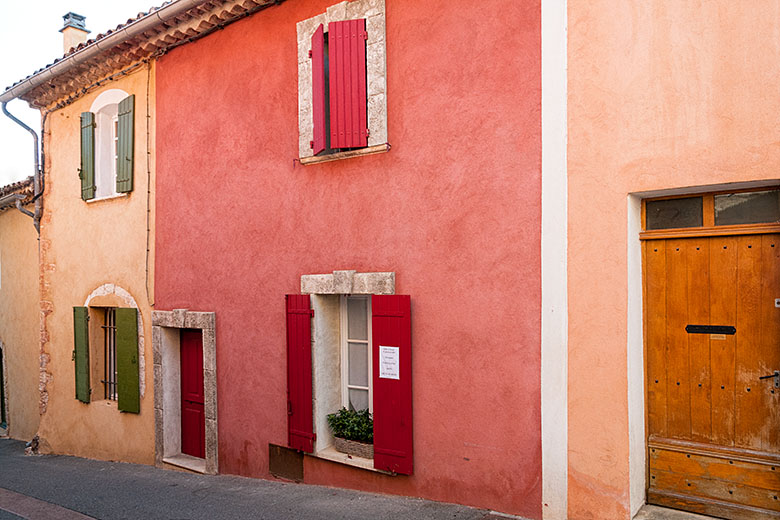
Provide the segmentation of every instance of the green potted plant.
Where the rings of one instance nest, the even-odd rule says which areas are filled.
[[[327,419],[335,438],[335,448],[340,452],[364,458],[373,458],[373,420],[369,410],[354,411],[343,408],[337,412],[328,415]]]

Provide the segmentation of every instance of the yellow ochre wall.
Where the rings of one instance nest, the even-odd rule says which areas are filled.
[[[31,218],[12,207],[0,212],[0,341],[2,345],[6,379],[5,384],[6,393],[8,434],[12,438],[30,440],[37,432],[39,420],[39,323],[38,300],[39,295],[38,272],[38,238]],[[33,211],[33,206],[28,204],[27,209]]]
[[[46,403],[39,430],[42,451],[113,460],[152,464],[154,460],[154,425],[151,305],[153,301],[154,155],[150,155],[147,163],[147,142],[154,146],[154,66],[142,65],[130,74],[86,94],[73,103],[49,114],[44,142],[48,161],[44,216],[41,226],[41,241],[43,288],[41,305],[44,310],[45,344],[47,381],[42,393]],[[106,305],[119,300],[109,293],[126,291],[136,301],[142,323],[139,357],[141,385],[140,414],[118,412],[116,401],[103,400],[103,387],[99,380],[91,377],[92,402],[86,405],[75,399],[73,310],[73,306],[83,306],[91,293],[101,287],[110,294],[102,298]],[[108,89],[120,89],[129,94],[135,94],[134,189],[129,195],[87,202],[82,200],[78,170],[80,166],[80,113],[88,110],[97,96]],[[147,99],[151,118],[148,127],[151,134],[147,136]],[[91,344],[91,352],[103,346]],[[147,210],[151,214],[147,233]],[[151,250],[147,259],[147,244]]]
[[[629,201],[630,193],[686,187],[705,189],[723,183],[772,180],[780,176],[780,3],[776,0],[745,3],[728,0],[692,2],[601,0],[568,0],[568,291],[569,313],[568,519],[628,519],[643,498],[643,460],[629,457],[630,439],[644,447],[642,368],[641,293],[638,228],[629,229],[629,219],[638,218],[638,198]],[[638,422],[629,423],[629,410],[639,405]]]

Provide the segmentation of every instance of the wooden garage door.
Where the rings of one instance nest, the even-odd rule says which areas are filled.
[[[780,234],[649,240],[644,241],[647,385],[648,477],[648,502],[728,518],[780,518],[780,387],[780,377],[761,378],[780,370],[780,295]]]

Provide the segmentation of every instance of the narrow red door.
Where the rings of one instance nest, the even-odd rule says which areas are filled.
[[[182,329],[180,343],[181,363],[181,415],[182,453],[201,458],[205,458],[205,425],[204,402],[202,330]]]

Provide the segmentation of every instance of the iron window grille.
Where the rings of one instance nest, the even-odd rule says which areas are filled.
[[[102,381],[104,388],[104,399],[117,400],[117,373],[116,350],[116,308],[105,308],[104,324],[102,326],[104,337],[104,378]]]

